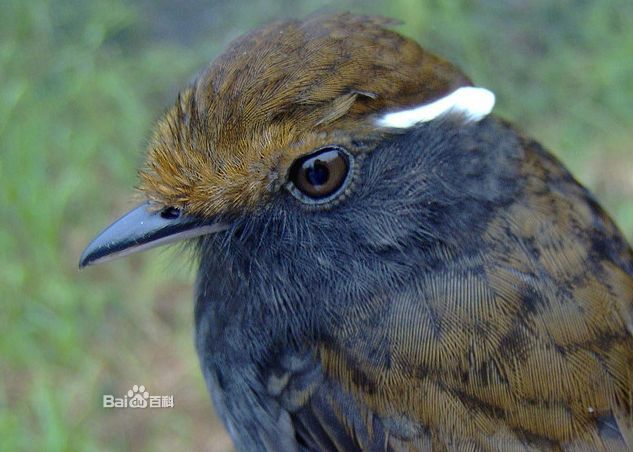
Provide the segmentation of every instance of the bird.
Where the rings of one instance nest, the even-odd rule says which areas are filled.
[[[397,22],[381,17],[336,13],[285,20],[260,27],[236,39],[190,83],[156,125],[138,179],[142,203],[109,226],[88,245],[80,259],[80,268],[179,240],[191,246],[199,269],[195,284],[195,348],[214,407],[239,451],[367,450],[633,450],[633,253],[626,239],[596,199],[551,153],[494,112],[494,92],[476,85],[458,67],[393,30]]]

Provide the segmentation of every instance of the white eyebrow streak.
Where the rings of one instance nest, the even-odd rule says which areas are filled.
[[[396,128],[409,128],[419,123],[428,122],[450,112],[460,114],[466,117],[467,121],[478,122],[491,112],[495,104],[495,94],[485,88],[475,87],[461,87],[450,94],[431,103],[405,110],[385,114],[376,120],[376,124],[381,127]]]

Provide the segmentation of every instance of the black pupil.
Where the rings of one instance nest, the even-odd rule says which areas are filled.
[[[329,169],[322,161],[316,160],[313,166],[306,169],[306,178],[311,185],[318,186],[323,185],[328,182],[329,176]]]

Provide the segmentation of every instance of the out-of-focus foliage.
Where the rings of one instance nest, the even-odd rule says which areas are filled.
[[[405,20],[400,30],[460,65],[478,83],[498,93],[498,111],[546,144],[596,193],[629,237],[633,239],[633,57],[633,3],[628,0],[581,1],[519,0],[454,0],[330,1],[190,1],[5,0],[0,11],[0,206],[4,215],[0,227],[0,443],[3,450],[170,450],[174,448],[226,450],[231,446],[213,415],[191,344],[191,267],[178,253],[153,252],[78,273],[76,265],[81,249],[98,229],[131,206],[135,174],[152,121],[172,102],[178,90],[232,38],[258,24],[288,16],[301,16],[316,10],[348,9],[359,13],[382,14]],[[174,394],[175,408],[155,410],[108,410],[101,407],[102,394],[122,395],[134,384],[144,384],[152,394]]]

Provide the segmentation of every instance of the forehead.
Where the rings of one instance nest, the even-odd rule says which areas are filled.
[[[393,23],[383,18],[361,17],[343,14],[276,23],[248,33],[230,44],[226,51],[202,71],[192,87],[184,91],[176,105],[158,125],[148,152],[147,165],[141,172],[141,188],[149,198],[162,204],[175,205],[197,214],[210,215],[226,210],[250,209],[276,189],[293,159],[331,141],[345,141],[370,132],[368,117],[379,111],[416,105],[441,96],[459,86],[469,84],[467,78],[452,65],[420,48],[416,43],[386,28]]]
[[[228,121],[246,127],[252,126],[252,122],[266,122],[295,110],[302,110],[308,113],[325,107],[340,96],[355,92],[374,98],[371,108],[382,109],[391,105],[403,106],[416,104],[438,94],[465,83],[466,79],[454,66],[425,51],[416,43],[386,28],[394,22],[383,18],[343,15],[316,17],[303,21],[291,21],[273,24],[254,31],[238,39],[200,75],[195,87],[196,106],[213,121],[209,126],[224,124]]]

